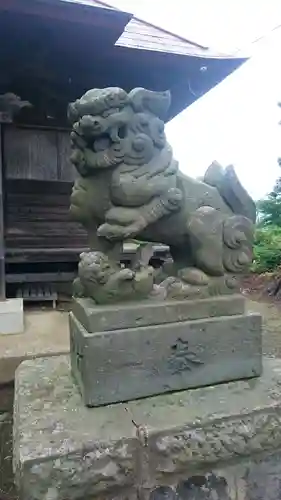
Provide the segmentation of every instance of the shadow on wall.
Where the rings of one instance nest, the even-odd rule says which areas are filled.
[[[148,500],[212,500],[215,498],[219,500],[231,500],[228,491],[228,487],[225,478],[216,475],[211,473],[204,476],[194,476],[185,481],[180,482],[175,489],[168,486],[159,486],[152,491]]]

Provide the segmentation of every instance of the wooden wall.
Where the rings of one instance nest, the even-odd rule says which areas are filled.
[[[11,256],[16,254],[19,262],[27,253],[32,253],[36,262],[42,254],[59,254],[64,249],[69,252],[79,253],[79,251],[87,246],[86,234],[81,225],[72,221],[69,216],[69,204],[72,185],[75,175],[75,171],[69,160],[70,149],[69,138],[69,130],[55,130],[36,128],[20,128],[13,126],[5,126],[3,132],[3,150],[5,185],[5,240],[7,261],[13,260]]]
[[[69,216],[69,200],[71,192],[71,184],[67,182],[44,181],[28,180],[7,180],[5,184],[6,188],[5,218],[6,234],[5,240],[7,248],[52,248],[75,247],[77,248],[85,246],[85,234],[81,225],[72,221]]]
[[[75,175],[75,169],[69,160],[70,152],[69,130],[55,130],[40,128],[29,128],[10,126],[5,126],[3,132],[3,147],[5,175],[6,179],[24,179],[46,181],[54,181],[58,180],[63,181],[73,182]]]

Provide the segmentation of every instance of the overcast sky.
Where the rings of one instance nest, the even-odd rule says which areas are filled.
[[[179,159],[182,171],[195,176],[203,174],[207,166],[215,159],[223,165],[233,164],[242,182],[255,199],[262,197],[271,189],[277,176],[281,175],[281,171],[277,163],[277,157],[281,155],[281,125],[277,125],[281,118],[281,109],[276,105],[281,98],[281,30],[277,31],[274,40],[267,41],[260,52],[217,87],[175,118],[167,127],[167,136],[173,146],[175,155]]]
[[[277,125],[281,118],[281,109],[276,106],[281,97],[281,28],[271,33],[272,29],[281,23],[281,0],[111,0],[112,4],[131,12],[143,19],[193,40],[221,51],[231,52],[238,48],[251,48],[254,56],[232,75],[202,98],[179,115],[167,125],[167,136],[180,163],[181,170],[193,176],[201,175],[214,159],[225,165],[232,163],[244,185],[256,199],[268,192],[281,171],[277,164],[277,157],[281,155],[281,126]],[[267,37],[251,46],[251,42],[267,34]]]

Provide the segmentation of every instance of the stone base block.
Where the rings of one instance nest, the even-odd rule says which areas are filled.
[[[103,308],[90,306],[87,302],[77,302],[70,316],[71,362],[73,375],[81,391],[86,406],[97,406],[132,400],[153,395],[258,376],[262,372],[261,355],[261,317],[257,314],[243,314],[244,301],[240,297],[199,300],[193,303],[185,302],[146,304]],[[210,312],[213,317],[207,317]]]
[[[72,310],[73,314],[88,332],[94,333],[99,332],[121,330],[134,327],[142,327],[154,325],[160,325],[199,319],[206,318],[230,316],[244,314],[245,310],[245,300],[242,295],[238,295],[215,297],[206,299],[177,301],[144,301],[137,303],[120,304],[99,306],[95,304],[93,300],[76,298],[73,299]]]
[[[152,397],[128,403],[90,409],[83,405],[78,390],[71,377],[68,357],[62,357],[25,361],[19,368],[16,374],[14,415],[14,470],[21,500],[168,500],[210,499],[225,500],[280,500],[281,486],[281,360],[265,359],[263,375],[259,378]]]
[[[23,303],[23,299],[19,298],[15,298],[11,299],[7,299],[3,301],[0,301],[0,334],[16,334],[23,333],[24,329],[24,318]]]

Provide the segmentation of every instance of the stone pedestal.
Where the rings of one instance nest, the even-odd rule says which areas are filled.
[[[23,299],[19,298],[13,298],[0,301],[0,335],[15,334],[23,333],[24,329],[24,318],[23,303]]]
[[[281,486],[281,360],[265,359],[263,375],[259,378],[158,396],[128,403],[89,409],[83,403],[78,390],[71,377],[68,356],[26,361],[19,367],[16,376],[14,422],[14,469],[21,500],[190,500],[190,498],[228,500],[280,500]]]
[[[194,301],[146,302],[108,306],[98,306],[88,299],[75,299],[70,317],[71,359],[72,372],[83,396],[84,403],[89,406],[97,406],[136,399],[164,393],[258,376],[261,374],[261,317],[257,314],[245,314],[244,309],[244,299],[238,295],[223,297],[216,297]]]

